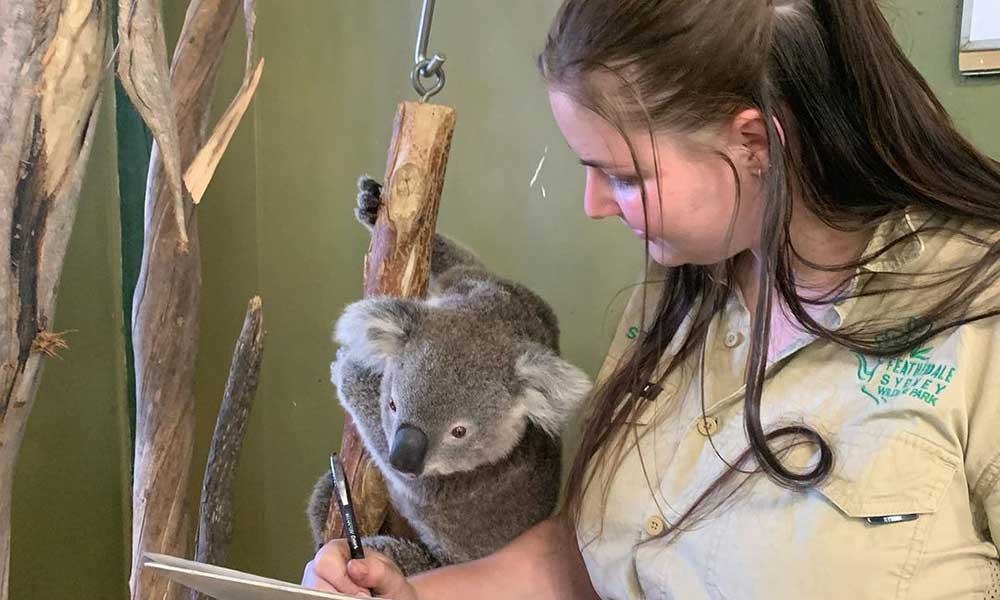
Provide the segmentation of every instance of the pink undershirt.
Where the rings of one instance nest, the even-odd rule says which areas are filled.
[[[804,332],[787,307],[777,295],[772,302],[773,309],[771,317],[769,346],[768,353],[768,364],[776,358],[786,349],[805,337],[811,335]],[[818,305],[805,304],[804,307],[807,313],[816,320],[822,322],[821,316],[830,308],[830,304]]]

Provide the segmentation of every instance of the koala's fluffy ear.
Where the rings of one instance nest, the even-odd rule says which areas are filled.
[[[522,387],[520,398],[526,410],[528,418],[552,436],[559,435],[563,426],[592,388],[592,384],[588,376],[580,369],[557,355],[549,349],[537,344],[525,345],[524,352],[515,360],[515,375]]]
[[[420,318],[421,309],[414,301],[387,297],[367,299],[355,302],[347,306],[335,326],[335,341],[344,347],[349,348],[355,358],[370,368],[382,370],[388,359],[399,354]]]

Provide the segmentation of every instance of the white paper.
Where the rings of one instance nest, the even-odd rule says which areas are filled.
[[[357,600],[356,597],[308,589],[295,584],[267,578],[238,571],[161,554],[146,553],[143,567],[161,571],[163,575],[176,582],[220,600]]]
[[[971,24],[969,38],[969,42],[975,42],[991,40],[1000,40],[1000,0],[974,0],[972,7]]]

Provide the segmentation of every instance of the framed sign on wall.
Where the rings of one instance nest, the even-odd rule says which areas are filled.
[[[959,65],[962,73],[972,75],[1000,73],[1000,0],[963,0],[962,25],[959,52]]]

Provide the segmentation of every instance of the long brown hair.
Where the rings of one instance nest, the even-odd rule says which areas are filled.
[[[795,490],[814,486],[830,473],[834,459],[831,447],[818,433],[803,425],[764,431],[759,411],[767,357],[772,296],[776,290],[802,328],[821,338],[865,354],[893,357],[956,325],[1000,314],[995,307],[971,311],[972,301],[998,279],[998,239],[962,232],[984,250],[976,261],[927,281],[897,279],[899,286],[866,287],[864,266],[916,236],[971,221],[987,231],[1000,229],[1000,164],[977,151],[956,129],[924,79],[903,54],[875,0],[566,0],[555,18],[538,64],[547,84],[566,93],[613,124],[636,154],[624,132],[638,124],[654,131],[690,133],[728,122],[742,109],[757,108],[768,130],[769,168],[766,173],[758,295],[747,371],[744,418],[749,448],[670,529],[677,531],[686,519],[712,511],[741,484],[737,474],[764,471],[775,483]],[[693,323],[659,382],[702,348],[710,321],[723,308],[734,281],[733,259],[722,265],[667,268],[652,323],[636,340],[633,351],[592,394],[579,450],[568,477],[564,509],[578,518],[581,498],[597,473],[612,470],[622,460],[628,425],[644,401],[638,390],[651,381],[661,357],[687,316]],[[797,293],[793,265],[804,263],[812,268],[849,273],[854,295],[891,294],[932,286],[946,291],[905,328],[886,320],[833,330],[818,323],[805,308],[831,298],[804,299]],[[828,225],[845,231],[900,217],[908,209],[923,209],[937,216],[849,264],[810,264],[791,247],[789,227],[793,196]],[[815,444],[819,458],[805,472],[784,465],[778,441]],[[601,73],[618,82],[611,93],[595,83]],[[730,156],[716,152],[730,167],[740,190],[739,174]],[[776,121],[788,139],[783,143]]]

